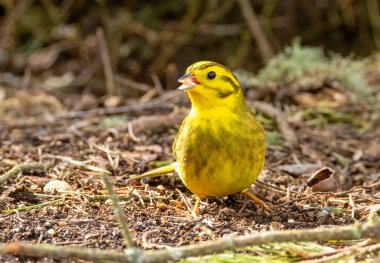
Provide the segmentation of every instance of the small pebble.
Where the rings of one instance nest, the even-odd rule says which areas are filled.
[[[111,205],[112,207],[113,204],[111,199],[107,199],[104,203],[105,205],[110,206]]]
[[[293,219],[288,219],[288,221],[286,222],[290,223],[294,223],[296,221]]]
[[[44,192],[50,194],[57,192],[59,193],[63,192],[72,191],[72,187],[67,183],[63,181],[59,180],[51,180],[53,181],[49,181],[44,187]]]
[[[158,185],[157,188],[159,191],[164,191],[167,189],[162,185]]]
[[[162,210],[166,210],[167,209],[167,205],[165,203],[161,202],[157,202],[156,205],[156,207]]]
[[[53,229],[49,229],[48,231],[47,229],[47,234],[51,236],[55,234],[55,230]]]

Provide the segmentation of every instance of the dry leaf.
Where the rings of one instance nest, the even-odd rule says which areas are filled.
[[[336,172],[332,169],[328,167],[324,167],[314,173],[307,181],[307,185],[311,188],[313,192],[333,192],[337,191],[338,188],[337,183],[334,176]]]
[[[306,173],[310,173],[314,171],[319,168],[320,168],[320,165],[316,164],[308,163],[303,163],[299,164],[281,165],[280,165],[276,167],[280,170],[295,176],[299,176],[304,174]]]

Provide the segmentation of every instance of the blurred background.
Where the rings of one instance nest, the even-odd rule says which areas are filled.
[[[53,111],[59,109],[63,103],[66,110],[81,110],[101,106],[112,107],[136,102],[135,98],[146,101],[178,86],[177,79],[191,63],[201,60],[219,61],[235,71],[244,88],[256,88],[255,98],[273,101],[274,96],[279,106],[299,95],[298,102],[310,103],[310,98],[299,93],[300,88],[304,90],[318,90],[325,86],[331,87],[340,86],[351,94],[345,95],[360,102],[366,95],[368,100],[376,89],[379,64],[380,32],[379,1],[337,0],[333,1],[269,0],[251,1],[247,0],[169,1],[104,1],[66,0],[62,1],[48,0],[1,0],[0,5],[0,102],[5,101],[21,91],[49,94],[55,96],[46,102],[44,98],[36,104],[52,104]],[[7,103],[3,104],[0,113],[3,118]],[[26,109],[25,114],[38,112],[37,107],[31,111]],[[76,94],[85,95],[80,101]]]

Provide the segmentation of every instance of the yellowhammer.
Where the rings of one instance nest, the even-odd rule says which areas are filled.
[[[185,185],[197,198],[193,213],[199,215],[198,207],[201,198],[209,196],[221,197],[241,192],[252,198],[262,207],[267,208],[262,201],[247,191],[251,184],[256,180],[264,165],[265,159],[265,135],[262,127],[246,104],[238,81],[231,71],[218,63],[207,61],[201,61],[190,66],[184,76],[178,80],[183,84],[178,88],[187,92],[192,104],[191,110],[183,122],[173,144],[173,151],[176,162],[170,165],[156,169],[139,176],[138,178],[176,171]]]

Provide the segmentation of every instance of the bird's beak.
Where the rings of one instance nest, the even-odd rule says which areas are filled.
[[[190,72],[187,73],[179,79],[178,80],[178,81],[183,84],[177,89],[184,90],[189,90],[194,88],[198,84],[200,84],[195,78],[193,74]]]

